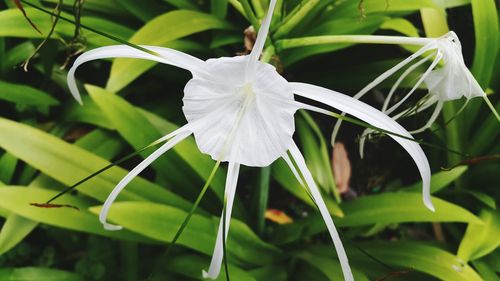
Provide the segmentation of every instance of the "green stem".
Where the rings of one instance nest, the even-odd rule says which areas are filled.
[[[270,179],[271,173],[271,169],[269,165],[268,167],[264,167],[260,169],[259,181],[256,192],[254,194],[254,199],[256,218],[255,222],[256,231],[259,236],[262,236],[264,232],[265,222],[265,213],[267,209],[269,194]]]
[[[498,113],[493,105],[487,96],[484,96],[484,99],[486,103],[494,115],[494,116],[498,119],[496,120],[500,122],[500,117]]]
[[[146,150],[155,146],[162,142],[162,137],[143,148],[139,150],[125,156],[114,162],[113,162],[102,168],[82,179],[71,186],[62,191],[47,201],[46,204],[49,204],[58,198],[67,193],[73,190],[90,179],[113,167],[118,165],[145,151]]]
[[[286,49],[308,46],[331,44],[343,44],[347,43],[364,44],[385,44],[408,45],[416,45],[423,46],[435,39],[431,38],[419,38],[399,36],[364,35],[327,35],[323,36],[314,36],[290,39],[284,39],[276,41],[276,48],[280,51]]]
[[[240,0],[241,3],[248,20],[249,20],[251,24],[254,28],[256,30],[258,30],[260,26],[259,21],[255,15],[248,1],[249,0]]]
[[[241,14],[248,20],[249,20],[241,3],[237,0],[228,0],[229,3]]]
[[[174,237],[168,246],[161,258],[156,261],[158,261],[155,267],[149,276],[146,280],[150,281],[160,269],[162,265],[160,261],[164,260],[169,254],[172,249],[188,224],[192,216],[196,210],[214,178],[219,167],[220,167],[221,161],[217,161],[212,170],[205,184],[200,192],[188,214],[179,228]]]
[[[191,218],[205,194],[213,179],[222,161],[218,161],[214,166],[206,182],[198,196],[190,211],[181,225],[171,242],[167,248],[165,255],[166,256],[167,256],[172,247],[173,247],[183,232],[185,228],[189,222]]]
[[[265,10],[262,4],[261,0],[251,0],[253,7],[255,11],[255,13],[258,18],[262,18],[264,16]]]
[[[456,149],[461,150],[461,145],[458,122],[456,121],[459,119],[454,119],[453,121],[448,123],[445,130],[446,134],[446,141],[448,146],[452,149]],[[453,118],[457,114],[457,110],[454,102],[448,102],[443,105],[442,113],[444,120],[449,120]],[[448,153],[448,163],[451,164],[460,162],[460,156],[452,153]]]
[[[274,35],[275,38],[282,38],[289,34],[309,13],[320,1],[318,0],[303,0],[283,21],[283,25],[279,26]]]

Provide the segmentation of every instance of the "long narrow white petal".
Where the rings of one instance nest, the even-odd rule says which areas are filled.
[[[443,55],[439,50],[434,60],[424,73],[415,84],[405,97],[403,98],[397,103],[385,111],[384,112],[384,113],[389,114],[393,112],[395,110],[413,94],[419,86],[423,83],[425,79],[437,65],[442,58],[443,58]]]
[[[417,68],[428,60],[434,55],[430,54],[406,69],[401,76],[399,76],[397,80],[393,85],[390,90],[390,91],[385,100],[382,108],[382,112],[386,112],[393,95],[403,80],[412,72]]]
[[[182,127],[176,130],[176,134],[173,134],[173,138],[164,144],[145,159],[124,177],[117,185],[110,194],[106,200],[100,213],[99,218],[100,221],[103,225],[106,230],[119,230],[123,228],[118,225],[109,224],[106,220],[110,208],[112,204],[120,193],[130,181],[134,178],[148,166],[164,153],[189,136],[191,132],[186,130]]]
[[[346,253],[340,238],[330,214],[323,200],[320,192],[310,172],[307,167],[304,159],[298,148],[294,142],[290,149],[290,153],[298,168],[305,180],[307,185],[306,185],[323,218],[333,241],[341,266],[343,273],[345,281],[353,281],[354,279],[351,271]],[[294,167],[292,165],[290,168]]]
[[[219,275],[223,259],[223,235],[222,237],[223,229],[223,221],[222,216],[224,216],[224,212],[225,210],[226,224],[224,236],[226,241],[227,239],[230,224],[231,216],[236,189],[238,176],[239,172],[240,164],[232,162],[229,162],[229,165],[225,189],[226,205],[221,216],[221,219],[219,224],[217,237],[212,258],[208,272],[204,271],[204,269],[202,273],[204,278],[216,279]]]
[[[268,11],[263,21],[258,32],[258,35],[255,42],[249,57],[246,73],[247,77],[247,82],[254,77],[255,71],[256,62],[257,62],[263,50],[268,34],[273,14],[276,3],[276,0],[271,0]]]
[[[416,52],[405,59],[390,69],[381,74],[352,97],[358,100],[375,87],[381,83],[386,79],[417,58],[426,52],[437,47],[436,43],[435,41],[431,41]],[[343,120],[338,119],[336,123],[333,130],[331,140],[331,144],[333,145]]]
[[[359,145],[359,154],[361,159],[365,158],[364,157],[364,151],[366,140],[373,131],[373,130],[368,128],[364,130],[360,138]]]
[[[77,68],[83,63],[94,60],[108,58],[133,58],[151,60],[179,67],[187,70],[193,73],[204,73],[203,67],[204,65],[204,61],[179,51],[172,49],[154,46],[140,46],[160,55],[159,56],[148,53],[126,45],[117,45],[113,46],[108,46],[94,49],[84,53],[77,58],[68,73],[67,78],[69,89],[74,98],[81,104],[82,102],[75,80],[74,74]]]
[[[429,108],[439,101],[439,99],[437,95],[432,95],[432,94],[424,97],[423,99],[426,99],[423,103],[416,108],[413,107],[406,109],[399,113],[391,117],[393,120],[397,120],[403,116],[411,116],[415,114],[423,111]]]
[[[443,102],[439,101],[438,101],[436,106],[431,116],[426,124],[422,127],[416,130],[410,131],[411,134],[414,134],[422,132],[431,127],[439,115],[439,114],[441,111],[443,104]]]
[[[303,186],[305,186],[305,184],[300,176],[298,172],[293,164],[293,163],[287,154],[282,155],[282,157],[290,168],[293,174],[299,183]]]
[[[301,83],[290,83],[295,93],[306,98],[320,102],[352,115],[376,127],[410,138],[413,137],[403,127],[386,115],[371,106],[351,97],[328,89],[313,85]],[[399,137],[392,135],[388,135],[400,144],[411,156],[419,169],[423,184],[423,199],[424,203],[430,210],[435,211],[430,198],[430,167],[427,159],[422,149],[417,143],[404,138]]]

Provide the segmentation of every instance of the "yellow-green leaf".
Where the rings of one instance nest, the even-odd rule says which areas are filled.
[[[230,29],[231,27],[228,23],[209,14],[190,10],[176,10],[161,15],[149,21],[130,38],[131,43],[142,45],[151,45],[169,47],[169,43],[174,40],[200,32],[213,29]],[[146,71],[155,65],[155,62],[135,59],[116,59],[112,66],[109,80],[106,88],[112,92],[116,92],[120,90]]]

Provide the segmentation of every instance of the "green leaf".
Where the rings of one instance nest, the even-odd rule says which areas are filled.
[[[463,222],[481,224],[481,220],[467,210],[461,207],[443,200],[436,197],[431,197],[436,210],[435,212],[430,211],[422,204],[422,193],[397,192],[374,195],[361,197],[353,201],[342,203],[341,207],[345,214],[343,218],[337,219],[337,224],[341,226],[353,226],[380,223],[421,222]]]
[[[401,241],[395,242],[375,242],[359,243],[358,246],[385,263],[402,267],[404,269],[414,269],[429,274],[442,280],[465,281],[482,281],[481,277],[468,265],[463,263],[455,256],[439,248],[420,244],[416,242]],[[359,261],[366,260],[367,256],[358,251],[353,250],[348,252],[350,253],[350,260],[355,264]]]
[[[284,160],[279,159],[272,164],[272,174],[274,179],[286,190],[305,203],[314,208],[316,208],[315,204],[304,189],[297,180]],[[335,201],[329,196],[322,196],[329,211],[332,215],[340,217],[345,216],[341,209]]]
[[[419,33],[417,28],[414,26],[412,22],[403,18],[391,18],[384,21],[384,22],[380,27],[380,29],[393,30],[410,37],[419,37]]]
[[[89,124],[97,126],[103,128],[113,130],[114,128],[112,123],[107,119],[93,100],[92,100],[87,96],[82,96],[82,99],[85,106],[81,106],[81,105],[75,102],[67,106],[63,113],[64,119],[70,122],[77,122]]]
[[[26,12],[30,18],[44,34],[40,34],[29,25],[26,20],[17,8],[0,11],[0,22],[3,22],[0,26],[0,36],[7,37],[30,38],[44,38],[51,28],[52,24],[51,16],[44,13],[33,8],[25,8]],[[123,39],[127,39],[131,36],[133,31],[131,29],[102,18],[88,17],[81,17],[82,24],[107,33],[112,34]],[[110,39],[97,34],[84,30],[82,30],[88,44],[94,47],[99,46],[117,44]],[[73,37],[74,33],[74,28],[73,24],[63,21],[59,21],[55,30],[54,39],[62,36],[69,37]],[[61,15],[67,18],[72,18],[72,15],[63,12]]]
[[[83,149],[65,142],[47,133],[29,126],[6,119],[0,118],[0,146],[15,156],[41,171],[45,174],[68,186],[73,184],[109,164],[109,162]],[[121,199],[136,200],[148,200],[170,204],[188,210],[191,204],[177,195],[159,186],[137,176],[120,195]],[[114,167],[89,180],[77,188],[81,192],[103,202],[114,187],[127,173],[123,168]]]
[[[248,272],[257,280],[276,281],[285,281],[289,280],[288,278],[288,274],[286,268],[286,266],[281,264],[271,264],[273,265],[269,265],[254,269]]]
[[[57,192],[44,189],[11,186],[0,189],[0,195],[2,199],[0,202],[0,207],[25,218],[34,221],[47,224],[58,227],[111,237],[128,240],[146,242],[150,240],[128,231],[118,232],[112,232],[104,230],[98,219],[98,217],[88,211],[90,203],[74,196],[68,195],[62,197],[58,200],[58,204],[67,204],[77,207],[79,210],[67,207],[57,208],[40,208],[29,205],[32,203],[43,202],[46,198],[50,198],[57,194]]]
[[[472,263],[476,269],[483,278],[483,280],[494,281],[500,281],[500,277],[499,276],[492,267],[485,262],[481,260],[477,260],[472,262]]]
[[[305,251],[300,252],[292,254],[306,262],[310,266],[320,272],[328,280],[334,281],[335,280],[339,280],[340,277],[343,276],[342,271],[340,264],[338,260],[323,256],[320,256],[315,253]],[[369,279],[362,273],[354,269],[353,270],[353,275],[355,280],[362,281],[368,281]],[[299,280],[307,280],[303,278]]]
[[[178,128],[171,123],[167,131],[159,130],[143,113],[140,109],[135,107],[120,97],[110,92],[94,86],[87,85],[86,89],[105,116],[111,123],[114,128],[137,150],[142,148],[164,135]],[[210,174],[213,161],[207,156],[200,153],[192,139],[188,139],[175,146],[172,150],[196,171],[202,178],[206,180]],[[166,170],[171,172],[165,177],[175,186],[186,188],[187,180],[192,176],[179,168],[179,159],[173,157],[167,153],[166,157],[159,158],[152,164],[158,172]],[[211,186],[220,199],[223,199],[224,185],[224,178],[222,174],[215,175],[213,184]],[[144,157],[152,153],[149,151],[141,154]]]
[[[475,43],[475,51],[472,69],[474,76],[483,88],[487,87],[493,77],[493,73],[500,43],[500,37],[498,12],[495,0],[471,0],[474,23]]]
[[[304,119],[298,119],[297,126],[298,131],[302,144],[302,150],[308,167],[319,185],[329,194],[333,194],[336,200],[340,202],[340,196],[335,182],[329,149],[330,145],[328,145],[319,127],[312,117],[306,111],[300,111],[301,115]]]
[[[5,60],[2,65],[3,69],[3,71],[8,71],[23,62],[35,51],[35,47],[34,47],[32,42],[27,41],[16,45],[16,46],[9,49],[5,56]]]
[[[106,14],[110,14],[124,16],[127,14],[127,11],[119,4],[120,0],[108,0],[104,1],[100,0],[85,0],[84,11],[92,11]],[[67,1],[63,1],[63,6],[70,8],[74,7],[73,6],[73,2]],[[43,2],[47,2],[55,4],[59,2],[59,0],[46,0]]]
[[[194,4],[195,1],[187,0],[164,0],[162,1],[166,2],[179,9],[198,10],[199,10],[199,7]]]
[[[74,273],[55,269],[51,269],[42,267],[26,267],[22,268],[4,268],[0,269],[0,280],[7,281],[83,281],[84,279],[80,276]]]
[[[496,209],[496,204],[495,199],[491,196],[485,193],[477,191],[471,190],[467,190],[467,188],[464,192],[471,195],[479,201],[486,205],[487,206],[493,209]]]
[[[175,258],[171,258],[166,261],[165,266],[168,270],[179,274],[188,277],[198,280],[202,280],[202,270],[206,270],[210,263],[210,259],[206,257],[202,257],[197,255],[187,254],[182,255],[176,255]],[[231,279],[240,281],[257,281],[252,276],[240,268],[230,263],[228,264],[229,270],[229,274]],[[226,278],[225,271],[221,270],[219,277],[213,280],[223,281],[227,280]]]
[[[148,45],[163,46],[167,47],[169,42],[196,33],[213,29],[229,29],[232,27],[227,23],[217,18],[212,15],[194,11],[186,10],[178,10],[163,14],[151,20],[147,23],[130,38],[130,43]],[[112,66],[110,76],[106,88],[112,92],[117,92],[123,88],[142,74],[154,66],[156,62],[134,59],[116,59]],[[161,36],[159,36],[158,30],[161,30]]]
[[[161,11],[161,7],[157,3],[153,1],[145,1],[123,0],[119,0],[119,4],[127,10],[132,15],[144,22],[146,22],[158,15]]]
[[[30,220],[15,214],[10,214],[7,218],[0,232],[0,255],[12,248],[24,239],[39,224],[36,221]],[[94,153],[104,158],[109,159],[118,154],[122,148],[122,145],[113,138],[111,133],[101,130],[95,130],[78,139],[78,140],[75,144],[85,149],[90,150]],[[52,179],[42,174],[32,181],[28,187],[38,187],[42,188],[54,186],[59,184]]]
[[[150,238],[166,242],[170,242],[173,238],[179,227],[187,215],[187,212],[181,210],[170,206],[145,202],[118,202],[113,205],[108,216],[109,220],[120,225],[129,230],[143,235]],[[280,254],[279,250],[268,244],[262,241],[244,224],[232,218],[227,243],[228,254],[230,259],[235,258],[256,265],[264,265],[271,262],[277,258]],[[205,254],[211,255],[213,250],[219,218],[209,218],[194,214],[177,243]],[[94,207],[90,210],[95,213],[99,212],[101,207]]]
[[[480,217],[484,223],[482,224],[469,224],[465,234],[460,244],[457,255],[460,258],[465,262],[470,260],[474,260],[486,255],[496,249],[500,244],[500,211],[496,210],[483,209],[480,215]]]
[[[13,176],[18,162],[18,159],[12,155],[8,153],[6,153],[0,157],[0,181],[7,184],[11,182]]]
[[[220,18],[225,18],[227,13],[228,5],[228,0],[211,0],[211,13]]]
[[[60,103],[48,94],[38,89],[28,86],[21,84],[16,84],[3,81],[0,81],[0,100],[11,102],[21,106],[29,106],[44,107],[57,105]]]
[[[353,19],[336,19],[325,23],[312,30],[310,35],[357,35],[370,34],[374,33],[387,18],[387,17],[371,17],[364,21],[360,21],[359,18]],[[311,46],[300,47],[280,52],[281,58],[285,65],[289,65],[311,56],[319,54],[337,51],[353,45],[344,43],[336,44],[317,44],[317,42],[311,41],[308,42]],[[287,41],[300,40],[301,38],[278,40],[276,43],[277,49],[286,48]]]
[[[38,224],[38,223],[32,220],[19,216],[15,213],[11,213],[10,215],[6,217],[6,220],[2,227],[0,234],[0,256],[5,253],[11,249],[24,239]]]
[[[357,198],[355,201],[343,202],[340,206],[344,213],[343,217],[334,220],[337,227],[346,227],[381,224],[389,224],[411,222],[460,222],[482,224],[480,219],[468,211],[458,206],[435,197],[432,198],[433,203],[436,208],[436,212],[432,212],[423,205],[421,193],[397,192],[372,195]],[[326,228],[323,220],[318,214],[305,219],[297,220],[294,224],[278,226],[273,236],[273,242],[280,244],[288,243],[326,231]]]
[[[438,7],[433,0],[391,0],[387,1],[373,0],[365,0],[361,3],[368,18],[372,14],[382,13],[386,14],[391,13],[412,12],[417,11],[422,8],[433,8]],[[352,17],[361,18],[361,12],[359,6],[360,1],[346,1],[330,12],[330,17]]]
[[[449,185],[461,176],[469,168],[466,166],[459,166],[448,171],[441,171],[436,173],[432,175],[431,180],[431,185],[430,189],[432,194],[437,192],[441,190]],[[422,182],[418,182],[410,186],[401,189],[405,191],[417,192],[421,192],[422,188]]]

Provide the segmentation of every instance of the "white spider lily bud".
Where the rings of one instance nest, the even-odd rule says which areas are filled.
[[[465,64],[463,58],[461,44],[455,32],[451,31],[450,32],[438,39],[435,44],[437,49],[442,55],[443,67],[435,69],[425,77],[425,82],[430,93],[438,96],[441,101],[446,101],[458,99],[464,97],[468,99],[476,97],[484,97],[485,93]]]

